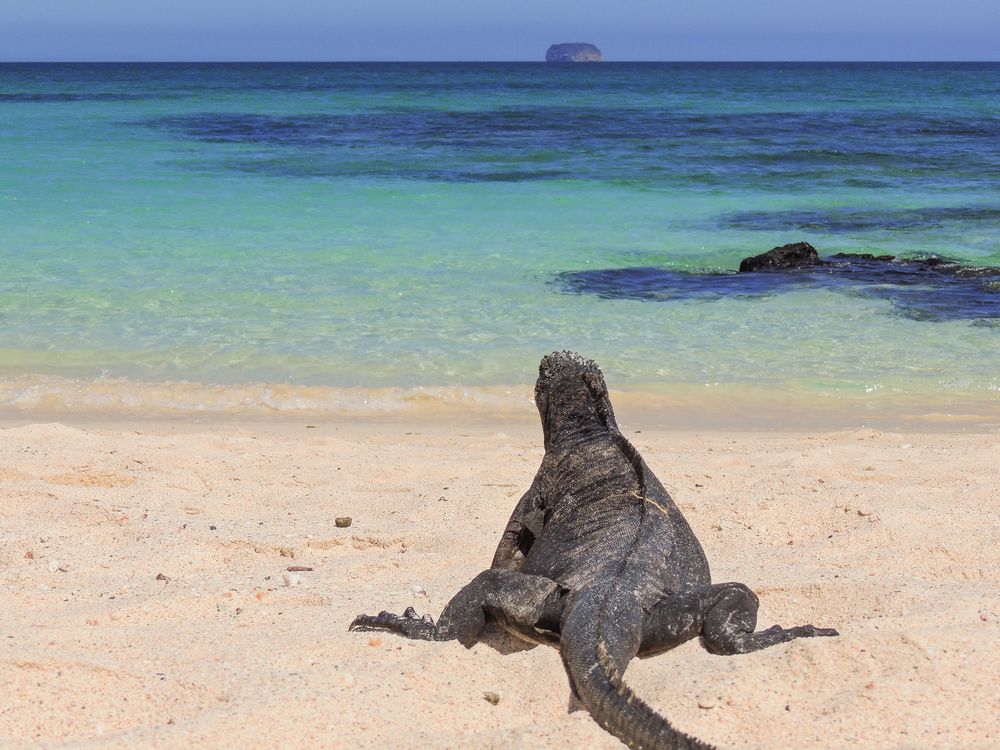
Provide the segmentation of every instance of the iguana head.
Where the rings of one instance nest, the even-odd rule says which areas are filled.
[[[549,354],[542,358],[535,388],[535,402],[541,417],[546,447],[559,440],[585,437],[596,432],[618,432],[603,375],[595,362],[573,352],[563,351]]]

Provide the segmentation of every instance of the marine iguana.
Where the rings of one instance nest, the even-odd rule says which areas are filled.
[[[358,615],[349,630],[383,630],[422,640],[458,640],[467,647],[476,642],[488,619],[526,640],[558,646],[574,695],[599,725],[632,748],[646,750],[713,747],[678,730],[633,693],[621,677],[632,657],[661,653],[699,635],[706,650],[718,654],[748,653],[800,637],[838,635],[837,631],[808,625],[755,631],[758,601],[752,590],[740,583],[712,583],[704,550],[672,499],[616,424],[603,375],[595,363],[571,352],[556,352],[542,358],[534,398],[542,420],[545,454],[534,481],[516,506],[503,533],[490,568],[480,573],[451,599],[435,624],[430,615],[418,616],[411,606],[402,614]]]

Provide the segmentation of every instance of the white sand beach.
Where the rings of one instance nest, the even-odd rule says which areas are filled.
[[[567,681],[557,653],[548,647],[529,648],[496,631],[472,648],[346,630],[355,614],[413,607],[437,615],[450,596],[489,562],[500,530],[542,457],[539,427],[528,421],[491,425],[478,421],[261,423],[179,421],[7,425],[0,438],[0,747],[234,747],[619,748],[583,711],[569,714]],[[994,432],[707,432],[653,430],[633,420],[622,427],[678,502],[707,550],[715,580],[743,580],[761,597],[759,627],[808,623],[840,629],[840,638],[805,639],[742,657],[712,657],[695,642],[630,666],[625,681],[681,729],[725,748],[986,748],[1000,746],[1000,484],[1000,437]],[[347,516],[353,524],[338,529],[334,519]]]

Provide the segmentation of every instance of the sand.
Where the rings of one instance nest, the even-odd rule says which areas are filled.
[[[391,635],[346,632],[355,614],[413,607],[436,615],[451,595],[489,562],[501,527],[541,460],[540,429],[529,420],[498,424],[451,422],[171,422],[12,424],[0,431],[0,747],[224,747],[621,748],[583,712],[567,713],[569,689],[557,652],[549,647],[528,648],[493,630],[476,647],[407,641]],[[661,431],[633,421],[625,430],[678,502],[707,550],[715,580],[743,580],[761,597],[760,626],[811,623],[840,629],[840,638],[805,639],[740,658],[709,656],[696,642],[630,666],[625,678],[635,691],[685,731],[726,748],[1000,748],[1000,436],[995,432],[779,432]],[[334,524],[342,515],[353,518],[349,529]]]

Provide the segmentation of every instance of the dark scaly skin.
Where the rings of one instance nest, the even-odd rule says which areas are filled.
[[[712,654],[743,654],[801,637],[838,635],[835,630],[803,626],[754,632],[758,602],[754,593],[741,583],[712,584],[707,560],[698,540],[665,489],[617,427],[602,374],[596,364],[571,352],[546,355],[541,363],[534,396],[543,424],[545,456],[532,484],[517,505],[503,533],[491,566],[462,588],[446,606],[437,623],[408,609],[402,614],[360,615],[351,623],[350,630],[385,630],[424,640],[457,640],[468,646],[475,643],[489,619],[522,638],[558,646],[569,678],[572,692],[600,725],[631,748],[648,750],[713,747],[678,730],[632,693],[621,677],[632,658],[660,653],[697,636]]]

